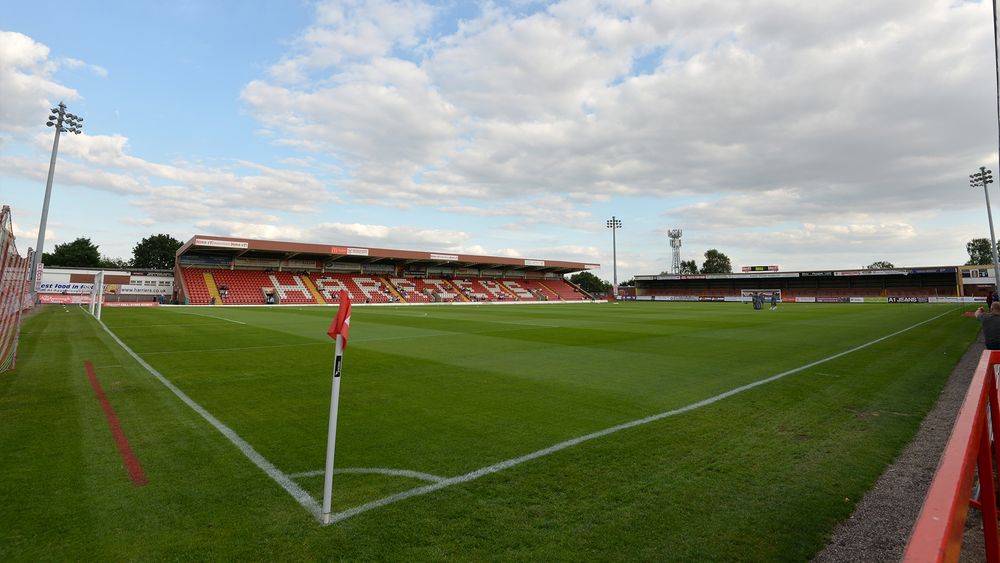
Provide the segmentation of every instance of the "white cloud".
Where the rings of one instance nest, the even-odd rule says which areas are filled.
[[[59,65],[49,60],[49,48],[20,33],[0,30],[0,101],[0,135],[21,135],[43,123],[52,105],[60,100],[70,100],[78,98],[78,92],[54,81],[51,77]]]
[[[62,66],[73,69],[77,69],[81,68],[89,70],[98,76],[104,78],[108,76],[108,70],[98,65],[92,65],[78,59],[70,58],[63,58],[61,64]]]
[[[969,162],[977,152],[971,131],[987,129],[970,109],[988,102],[988,89],[975,88],[990,53],[968,48],[969,42],[988,37],[988,26],[973,25],[986,11],[982,5],[923,0],[860,6],[795,7],[783,2],[764,2],[718,10],[699,5],[560,3],[524,16],[491,7],[450,36],[423,39],[420,62],[392,58],[391,44],[412,43],[419,25],[370,28],[384,4],[350,3],[350,14],[330,7],[317,24],[338,30],[330,37],[311,30],[308,44],[333,46],[343,56],[322,58],[311,46],[304,55],[316,66],[333,69],[332,77],[289,87],[258,80],[247,85],[242,96],[255,117],[290,142],[312,143],[341,157],[354,177],[346,188],[399,203],[432,205],[437,192],[468,199],[501,199],[528,193],[574,192],[597,195],[682,195],[710,191],[759,193],[766,190],[798,188],[803,201],[821,206],[838,198],[860,207],[898,198],[904,184],[909,198],[932,199],[941,188],[940,168]],[[353,38],[371,35],[381,38],[362,50],[342,37],[348,20]],[[955,110],[946,114],[938,110],[946,98]],[[455,205],[456,212],[475,207]]]
[[[405,226],[396,226],[350,223],[320,223],[313,226],[278,226],[269,221],[254,222],[205,219],[195,224],[205,232],[225,236],[265,239],[319,242],[394,249],[438,249],[452,251],[460,246],[469,236],[463,232]]]

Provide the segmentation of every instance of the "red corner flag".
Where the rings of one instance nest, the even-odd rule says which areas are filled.
[[[328,331],[328,335],[336,341],[336,345],[331,396],[326,463],[324,474],[324,489],[322,511],[322,522],[328,525],[331,521],[332,499],[332,481],[334,466],[335,445],[341,369],[344,352],[346,348],[350,326],[351,308],[351,302],[348,292],[343,290],[340,293],[340,300],[338,312]],[[341,339],[337,339],[339,335]]]
[[[351,309],[351,302],[348,293],[343,290],[340,293],[340,301],[338,311],[336,316],[328,331],[328,335],[335,340],[337,335],[343,336],[343,348],[346,349],[350,327]]]

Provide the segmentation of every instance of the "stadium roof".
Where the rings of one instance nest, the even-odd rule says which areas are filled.
[[[177,259],[186,254],[209,255],[219,255],[231,258],[264,258],[284,260],[315,260],[327,266],[335,262],[343,262],[364,264],[383,263],[402,265],[433,266],[449,265],[460,268],[483,268],[565,274],[601,267],[597,264],[550,260],[456,254],[449,253],[385,249],[357,246],[272,241],[204,235],[195,235],[179,248],[176,254]]]

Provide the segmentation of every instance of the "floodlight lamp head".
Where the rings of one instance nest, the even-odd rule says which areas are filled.
[[[51,121],[47,121],[46,124],[46,125],[50,127],[54,125],[55,124]]]

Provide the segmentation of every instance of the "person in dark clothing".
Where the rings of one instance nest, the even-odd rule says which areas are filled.
[[[986,301],[987,305],[986,306],[987,310],[990,310],[993,302],[995,301],[993,295],[994,295],[992,291],[988,293],[986,297]]]
[[[978,308],[975,314],[982,324],[982,330],[986,347],[988,350],[1000,350],[1000,302],[994,301],[991,306],[989,312],[984,311],[982,307]]]
[[[770,310],[776,310],[777,306],[777,292],[772,292],[770,298]]]

